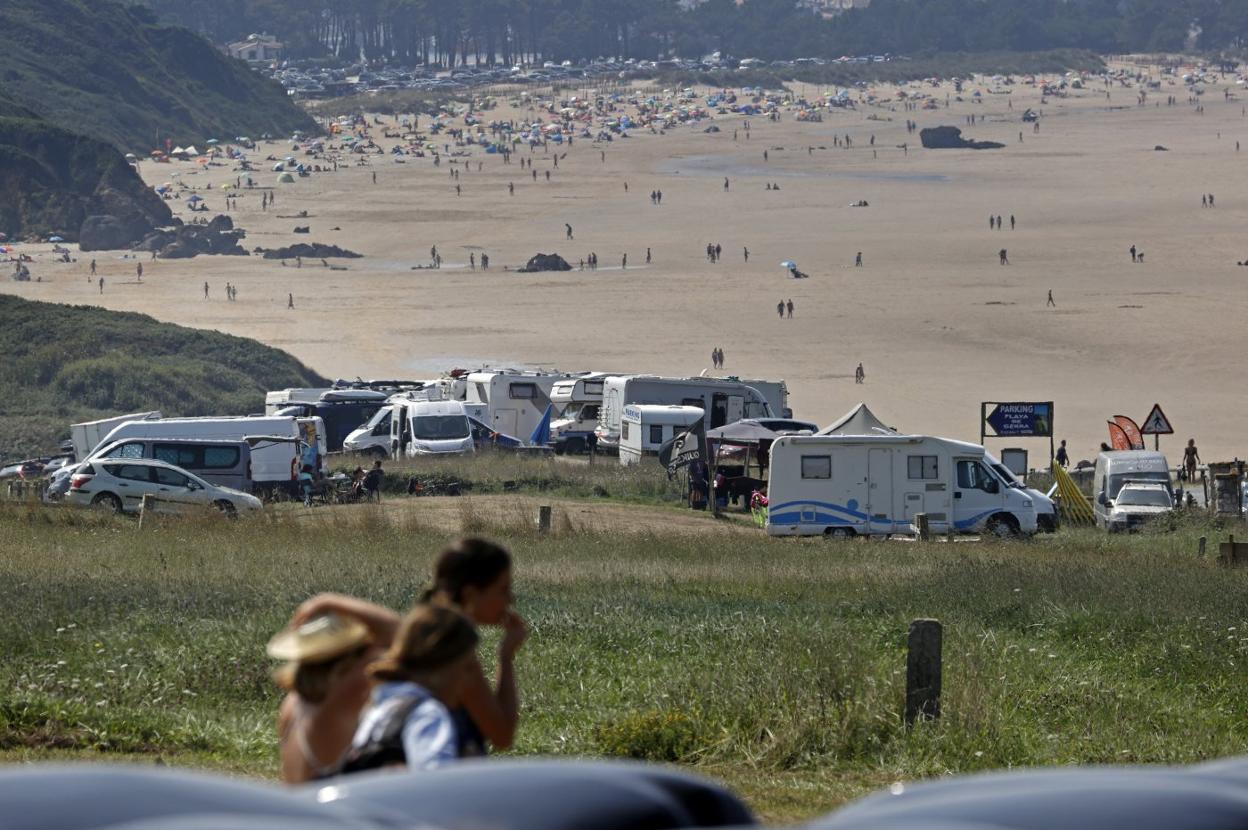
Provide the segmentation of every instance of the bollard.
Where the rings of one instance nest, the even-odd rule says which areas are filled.
[[[143,495],[140,509],[138,525],[141,530],[148,512],[153,509],[155,498],[153,494],[148,493]]]
[[[931,541],[930,525],[927,513],[918,513],[914,515],[914,523],[916,527],[919,541],[923,542],[927,542]]]
[[[539,506],[538,525],[538,531],[542,534],[549,534],[552,524],[552,508],[547,505]]]
[[[942,627],[940,621],[920,618],[909,625],[904,723],[909,726],[919,719],[926,720],[940,718],[940,702],[942,679]]]

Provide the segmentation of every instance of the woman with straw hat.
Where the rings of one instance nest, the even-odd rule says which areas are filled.
[[[368,667],[368,673],[377,683],[341,768],[344,774],[402,764],[410,769],[431,769],[456,760],[461,756],[456,724],[450,710],[458,705],[476,667],[475,648],[479,640],[475,627],[462,613],[444,606],[424,604],[416,606],[405,616],[392,646]]]
[[[390,646],[399,623],[398,616],[389,610],[361,600],[334,594],[321,594],[307,601],[297,610],[288,628],[269,640],[268,655],[288,662],[274,674],[277,683],[288,692],[279,709],[278,726],[283,781],[291,785],[333,775],[355,732],[360,713],[367,702],[371,684],[365,668],[382,650]]]

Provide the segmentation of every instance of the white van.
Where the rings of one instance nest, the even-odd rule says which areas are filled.
[[[366,423],[354,430],[344,439],[343,448],[344,452],[372,453],[384,456],[390,454],[391,421],[394,409],[394,405],[388,404],[379,409]]]
[[[260,442],[251,448],[252,480],[258,489],[271,489],[275,486],[294,487],[301,465],[311,464],[323,473],[326,455],[325,427],[320,418],[301,418],[282,416],[257,416],[253,417],[209,417],[131,421],[114,428],[104,440],[105,445],[131,438],[180,438],[240,441],[253,436],[266,436],[287,439],[283,441]],[[296,440],[307,445],[301,454]]]
[[[619,446],[619,460],[622,465],[630,465],[640,462],[644,456],[657,454],[663,444],[675,436],[686,431],[704,417],[704,412],[701,408],[688,406],[631,405],[625,407],[621,424],[621,434]]]
[[[1164,484],[1173,501],[1173,485],[1167,460],[1161,452],[1140,450],[1102,451],[1096,459],[1093,481],[1093,507],[1096,526],[1109,529],[1112,523],[1111,514],[1114,509],[1114,503],[1123,487],[1127,482]]]
[[[776,414],[761,393],[741,381],[705,377],[677,378],[648,375],[608,376],[605,384],[603,404],[596,433],[600,447],[612,448],[619,444],[624,408],[631,404],[649,404],[691,406],[703,409],[705,428],[712,429],[747,418],[772,417]]]
[[[843,538],[909,532],[916,513],[927,514],[932,531],[985,532],[1000,535],[1031,535],[1043,526],[1056,527],[1053,502],[1036,491],[1025,490],[1014,480],[1001,477],[999,463],[979,445],[937,437],[914,435],[783,436],[772,443],[768,491],[769,508],[766,529],[770,535],[825,535]]]
[[[411,457],[436,454],[466,454],[475,452],[469,421],[463,404],[453,401],[403,401],[395,400],[392,405],[391,432],[391,452],[397,457],[404,455]]]

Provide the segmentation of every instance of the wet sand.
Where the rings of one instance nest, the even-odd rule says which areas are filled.
[[[302,269],[257,257],[145,262],[142,286],[121,253],[95,254],[107,284],[102,297],[86,275],[90,254],[69,266],[37,262],[41,283],[0,282],[0,290],[43,300],[101,305],[255,338],[288,350],[328,377],[427,377],[442,369],[484,363],[694,375],[708,367],[712,346],[725,350],[727,374],[786,379],[796,415],[826,424],[863,399],[885,420],[905,430],[978,440],[979,401],[1054,400],[1058,438],[1067,438],[1074,460],[1093,457],[1116,413],[1142,420],[1159,401],[1180,433],[1161,442],[1175,463],[1183,440],[1195,436],[1206,460],[1244,456],[1239,412],[1248,374],[1248,93],[1232,88],[1238,99],[1223,101],[1223,87],[1211,84],[1203,115],[1185,103],[1165,107],[1166,94],[1187,102],[1182,82],[1151,92],[1146,106],[1137,107],[1135,89],[1114,89],[1108,102],[1097,85],[1041,106],[1038,88],[1018,85],[1010,95],[990,95],[983,85],[968,87],[968,100],[935,111],[904,112],[896,103],[834,111],[822,123],[798,123],[788,111],[778,124],[754,117],[747,142],[740,116],[716,115],[721,133],[704,134],[705,122],[659,136],[640,131],[603,147],[579,139],[555,169],[554,149],[532,156],[539,180],[499,156],[474,151],[458,198],[445,160],[373,158],[374,165],[277,185],[277,206],[260,212],[260,190],[242,193],[234,219],[248,231],[246,247],[336,243],[366,255],[334,271],[306,262]],[[966,136],[1004,142],[1004,150],[923,150],[903,125],[958,125]],[[535,252],[557,252],[575,265],[596,250],[601,267],[595,272],[509,274]],[[159,184],[177,169],[189,185],[235,180],[229,168],[143,164],[143,176]],[[989,441],[989,446],[1030,448],[1034,467],[1047,453],[1047,441]],[[1020,119],[1026,107],[1044,109],[1039,135]],[[469,254],[490,254],[490,272],[467,269]],[[446,263],[441,270],[410,270],[428,262],[431,244]],[[780,261],[794,259],[810,279],[789,279]],[[794,320],[776,319],[776,302],[792,298]],[[286,143],[263,147],[253,159],[290,152]],[[274,185],[277,174],[259,162],[258,184]],[[204,193],[213,215],[224,207],[218,190]],[[852,135],[854,149],[833,148],[833,135]],[[718,264],[706,261],[708,242],[723,245]],[[1006,230],[988,230],[988,215],[1001,214]],[[1201,209],[1201,193],[1217,196],[1217,208]],[[866,385],[855,385],[854,366],[865,364]],[[522,116],[505,105],[485,118]],[[1145,252],[1145,264],[1132,264],[1131,244]],[[225,283],[239,287],[237,302],[226,302]],[[984,104],[969,102],[969,91],[985,88]],[[652,206],[648,193],[661,188],[663,205]],[[1007,248],[1011,265],[998,265],[998,249]],[[564,222],[574,225],[575,241],[565,241]],[[295,225],[311,225],[311,235],[293,235]],[[969,113],[986,117],[970,128]]]

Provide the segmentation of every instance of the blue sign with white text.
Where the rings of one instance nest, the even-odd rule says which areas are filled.
[[[1031,437],[1050,437],[1052,433],[1052,423],[1053,407],[1052,402],[1016,402],[1014,403],[996,403],[988,413],[985,420],[996,436]]]

